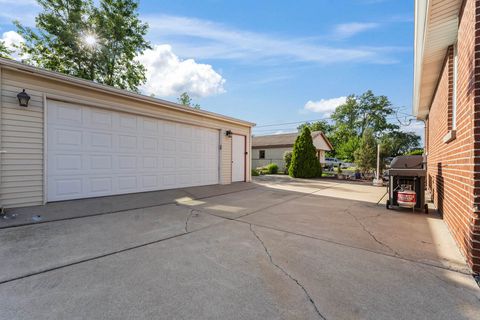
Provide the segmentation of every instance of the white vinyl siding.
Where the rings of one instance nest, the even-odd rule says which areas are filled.
[[[1,177],[0,188],[0,203],[6,207],[38,204],[43,202],[43,94],[26,85],[20,87],[5,78],[5,72],[2,72],[1,106],[2,106],[0,125],[1,135],[1,149],[5,152],[1,154],[0,173]],[[20,107],[16,96],[24,87],[31,97],[28,108]]]

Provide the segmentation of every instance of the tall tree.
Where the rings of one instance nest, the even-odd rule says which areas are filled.
[[[200,109],[200,105],[196,103],[193,103],[191,98],[187,92],[183,92],[177,99],[177,101],[181,104],[185,106],[192,107],[196,109]]]
[[[145,82],[145,67],[136,61],[135,57],[151,47],[144,38],[148,29],[148,25],[140,21],[138,14],[138,2],[131,0],[101,0],[96,8],[91,0],[37,0],[43,11],[35,18],[36,24],[35,29],[23,26],[20,22],[16,21],[18,32],[24,37],[25,41],[21,46],[21,51],[29,57],[26,62],[41,67],[124,89],[137,91],[139,86]]]
[[[370,89],[360,96],[350,95],[345,103],[336,108],[335,112],[331,116],[337,126],[341,126],[345,130],[349,132],[356,132],[357,136],[362,137],[367,128],[371,128],[375,134],[377,134],[386,130],[394,130],[399,128],[399,126],[388,122],[387,117],[395,113],[391,103],[387,97],[382,95],[376,97]]]
[[[400,127],[395,124],[388,122],[388,116],[395,113],[391,103],[386,96],[377,96],[369,90],[361,95],[349,95],[345,103],[337,107],[331,117],[333,121],[334,129],[329,137],[335,148],[336,156],[344,160],[352,161],[355,157],[354,153],[358,146],[366,130],[370,128],[376,138],[386,131],[396,130]]]
[[[394,157],[400,155],[405,154],[412,150],[419,148],[420,144],[420,136],[412,132],[405,132],[394,130],[396,131],[387,132],[380,138],[380,142],[382,150],[382,154],[385,156],[389,156]]]
[[[321,166],[319,160],[316,155],[316,149],[313,143],[310,130],[308,127],[304,127],[299,135],[296,140],[293,147],[292,154],[291,162],[289,168],[289,175],[293,177],[302,178],[312,178],[321,176],[322,171]]]
[[[376,165],[376,159],[377,151],[376,153],[377,144],[375,139],[374,132],[372,128],[367,128],[364,132],[357,149],[354,153],[355,157],[355,162],[361,171],[364,173],[371,171]]]
[[[95,31],[100,43],[99,57],[97,65],[98,75],[102,83],[124,89],[136,90],[140,84],[144,83],[146,79],[145,76],[146,69],[140,62],[135,59],[137,55],[150,48],[150,44],[144,38],[148,30],[148,25],[139,19],[138,8],[138,2],[130,0],[101,0],[98,8],[94,8],[93,13],[93,19],[96,27]]]

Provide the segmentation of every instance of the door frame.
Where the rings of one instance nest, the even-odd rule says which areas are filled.
[[[240,136],[244,138],[244,176],[242,181],[234,181],[237,182],[246,182],[247,180],[247,136],[243,134],[232,133],[231,144],[231,165],[230,163],[231,169],[231,177],[230,182],[233,183],[233,150],[233,136],[235,135]]]

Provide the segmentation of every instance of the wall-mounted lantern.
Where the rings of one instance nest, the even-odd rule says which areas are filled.
[[[225,134],[227,137],[231,137],[232,135],[232,131],[231,130],[227,130],[226,129]]]
[[[25,89],[23,89],[23,91],[17,94],[17,97],[19,101],[19,105],[23,107],[28,107],[28,102],[29,104],[30,97],[25,91]]]

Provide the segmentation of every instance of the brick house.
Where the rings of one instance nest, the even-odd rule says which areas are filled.
[[[425,121],[425,150],[428,168],[427,187],[431,194],[435,205],[445,221],[470,266],[475,273],[480,273],[480,83],[480,0],[415,0],[415,44],[413,114],[419,119]]]

